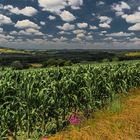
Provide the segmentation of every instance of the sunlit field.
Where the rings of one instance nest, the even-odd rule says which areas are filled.
[[[124,54],[129,57],[136,57],[140,56],[140,52],[131,52]]]
[[[4,53],[3,54],[5,53],[12,54],[16,53],[19,54],[17,53],[22,54],[30,54],[32,52],[28,51],[20,50],[12,49],[4,48],[0,48],[0,53]]]

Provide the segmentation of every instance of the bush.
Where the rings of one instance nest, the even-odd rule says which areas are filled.
[[[115,57],[113,58],[112,59],[113,62],[118,62],[119,60],[119,58],[117,57]]]
[[[48,61],[44,62],[43,66],[45,67],[56,66],[71,66],[72,64],[72,63],[69,59],[68,61],[61,59],[55,60],[57,59],[48,59]]]
[[[65,61],[64,66],[72,66],[72,61],[68,60],[69,61]]]
[[[29,65],[25,63],[23,63],[20,61],[13,61],[11,65],[12,68],[16,70],[26,69],[29,68]]]
[[[56,60],[51,58],[52,59],[49,59],[45,62],[43,64],[44,67],[55,66],[57,66],[57,64]]]
[[[105,58],[107,59],[103,59],[102,62],[104,63],[105,62],[109,62],[109,59]]]
[[[62,59],[58,59],[57,61],[56,59],[57,66],[64,66],[65,62],[66,61]]]

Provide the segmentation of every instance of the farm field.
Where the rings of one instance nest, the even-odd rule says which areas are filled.
[[[26,50],[20,50],[7,48],[1,48],[0,46],[0,55],[1,53],[6,54],[4,53],[11,54],[31,54],[31,52]]]
[[[0,135],[1,139],[3,139],[10,135],[16,138],[23,137],[23,139],[27,139],[31,137],[34,139],[38,139],[42,136],[49,136],[56,133],[60,131],[70,123],[68,117],[76,113],[81,114],[86,118],[88,118],[92,112],[102,108],[107,104],[113,100],[118,93],[122,93],[126,94],[129,90],[140,86],[140,61],[133,61],[131,62],[124,62],[111,64],[109,63],[105,63],[101,65],[80,65],[68,67],[61,67],[45,69],[30,70],[13,70],[9,69],[5,70],[1,70],[0,77],[0,94],[1,100],[0,104],[1,108],[0,113]]]
[[[122,96],[117,98],[112,101],[112,103],[100,111],[98,111],[92,114],[92,118],[87,121],[86,121],[78,128],[75,126],[74,128],[71,126],[67,128],[68,129],[64,131],[55,135],[55,136],[48,138],[50,140],[123,140],[121,139],[128,140],[139,140],[140,138],[140,93],[140,89],[136,89],[134,90],[129,92],[129,96]]]
[[[140,52],[129,52],[125,54],[126,56],[131,57],[135,57],[140,56]]]
[[[0,0],[0,140],[140,140],[140,0]]]

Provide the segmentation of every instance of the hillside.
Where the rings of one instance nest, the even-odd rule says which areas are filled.
[[[0,47],[0,54],[30,54],[32,52],[25,50],[19,50],[10,48]]]

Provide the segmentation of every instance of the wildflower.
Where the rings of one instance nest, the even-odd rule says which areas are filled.
[[[48,139],[45,135],[44,138],[43,136],[41,140],[48,140]]]
[[[72,114],[69,119],[70,124],[75,125],[76,125],[80,124],[80,120],[79,116],[75,113],[76,114]]]

